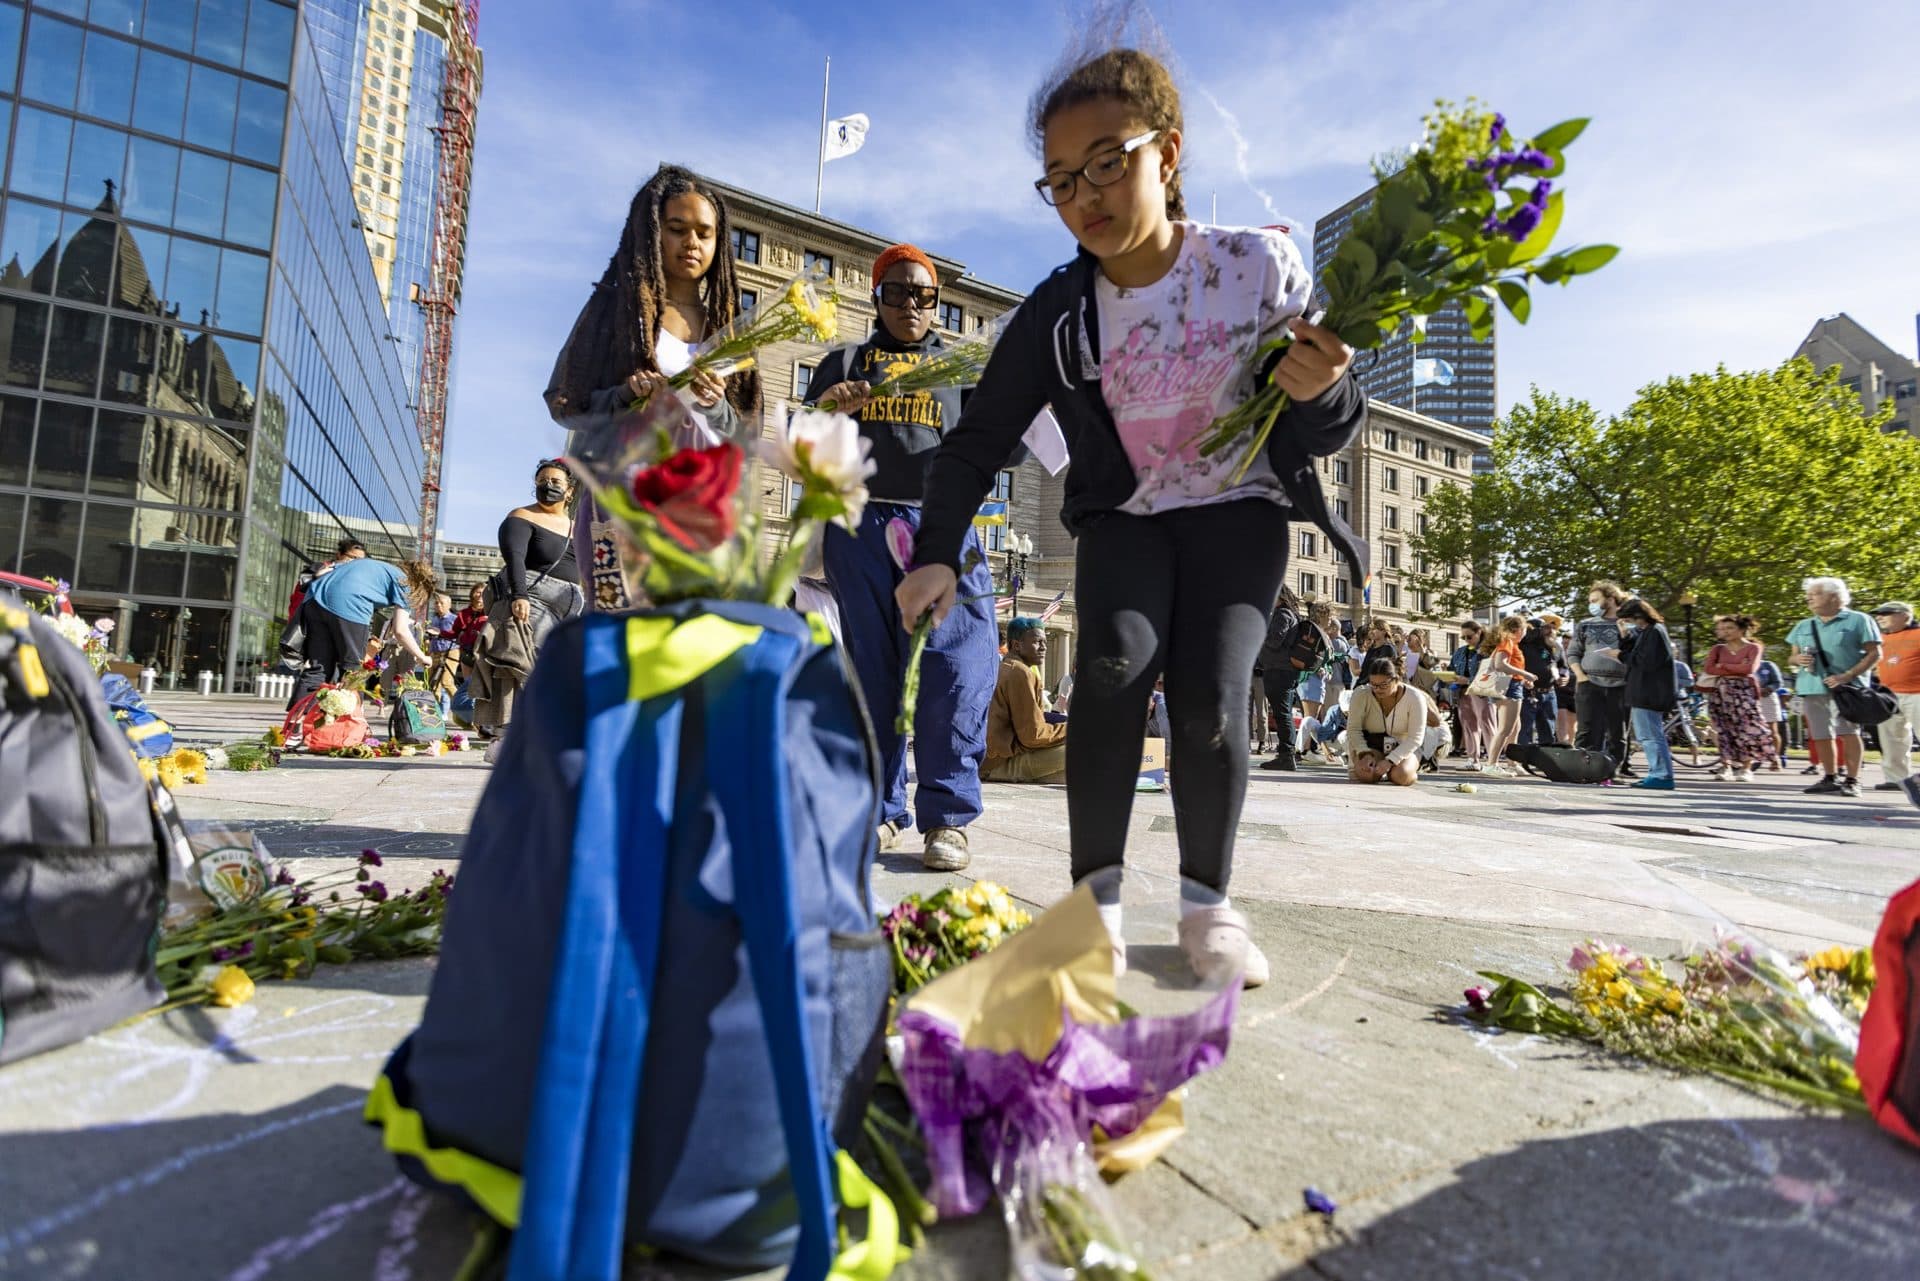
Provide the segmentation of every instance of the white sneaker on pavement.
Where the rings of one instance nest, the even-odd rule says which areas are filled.
[[[1241,974],[1243,986],[1249,988],[1264,985],[1270,979],[1270,967],[1267,959],[1251,938],[1249,923],[1244,915],[1228,907],[1221,906],[1183,913],[1178,930],[1179,942],[1197,976],[1206,981],[1221,981],[1237,970]]]

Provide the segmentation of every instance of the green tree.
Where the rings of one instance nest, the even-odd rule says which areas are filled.
[[[1697,596],[1699,616],[1744,611],[1761,617],[1772,639],[1804,611],[1800,582],[1809,575],[1844,577],[1862,601],[1912,595],[1920,580],[1920,441],[1880,430],[1892,408],[1869,420],[1833,370],[1818,374],[1807,360],[1797,358],[1773,370],[1698,374],[1648,386],[1621,416],[1603,420],[1590,405],[1538,390],[1495,425],[1491,471],[1471,487],[1446,486],[1428,501],[1427,533],[1413,542],[1428,571],[1414,577],[1443,616],[1514,598],[1561,606],[1580,604],[1592,579],[1613,578],[1673,616],[1686,592]]]

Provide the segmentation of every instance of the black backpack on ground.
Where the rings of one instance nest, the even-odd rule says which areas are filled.
[[[1505,755],[1530,773],[1558,783],[1597,784],[1615,778],[1619,764],[1608,754],[1581,748],[1553,745],[1512,745],[1507,750]]]
[[[151,951],[165,901],[168,870],[145,783],[85,655],[12,597],[0,594],[0,1065],[76,1041],[158,1004],[165,998],[153,967]]]

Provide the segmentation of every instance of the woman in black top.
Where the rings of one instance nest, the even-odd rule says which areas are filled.
[[[539,648],[554,625],[583,611],[584,603],[571,533],[572,519],[567,506],[574,490],[570,474],[558,460],[541,460],[534,474],[536,502],[511,511],[500,526],[498,539],[505,566],[488,584],[488,613],[475,648],[473,669],[474,725],[485,738],[503,735]],[[490,745],[487,760],[495,760],[495,750]]]
[[[532,626],[534,647],[538,647],[554,624],[579,613],[583,605],[568,508],[573,486],[570,474],[558,460],[543,460],[537,466],[534,478],[536,502],[510,511],[498,530],[499,547],[505,562],[504,578],[511,620]]]

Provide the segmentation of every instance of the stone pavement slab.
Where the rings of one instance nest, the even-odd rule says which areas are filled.
[[[1454,793],[1452,771],[1411,791],[1347,786],[1326,770],[1252,778],[1233,890],[1274,963],[1275,982],[1245,996],[1228,1062],[1190,1092],[1187,1133],[1158,1166],[1119,1181],[1110,1194],[1165,1281],[1289,1278],[1909,1278],[1920,1274],[1920,1158],[1862,1121],[1807,1114],[1716,1082],[1626,1064],[1581,1047],[1480,1030],[1459,1015],[1460,991],[1481,967],[1551,980],[1573,942],[1595,931],[1656,951],[1730,916],[1784,942],[1865,942],[1885,891],[1920,874],[1920,820],[1890,800],[1803,798],[1791,776],[1717,787],[1684,777],[1673,795],[1480,779],[1477,793]],[[235,1010],[171,1011],[0,1071],[0,1278],[140,1278],[158,1281],[450,1277],[469,1241],[465,1213],[403,1181],[357,1118],[369,1080],[419,1015],[435,962],[410,961],[323,970],[313,981],[262,985],[254,1003]],[[220,774],[182,797],[188,815],[253,823],[301,874],[343,865],[368,844],[383,849],[388,879],[413,879],[452,862],[488,769],[477,756],[378,762],[295,761],[261,775]],[[973,835],[974,868],[1038,906],[1066,890],[1066,798],[1057,787],[995,787]],[[1004,1236],[992,1215],[940,1227],[901,1276],[969,1281],[1006,1275]],[[1154,872],[1178,867],[1168,796],[1145,795],[1136,803],[1128,861]],[[881,898],[943,883],[909,853],[884,856],[874,879]],[[1309,1184],[1341,1203],[1331,1225],[1302,1207]],[[646,1263],[633,1277],[711,1277],[703,1270]]]

